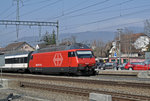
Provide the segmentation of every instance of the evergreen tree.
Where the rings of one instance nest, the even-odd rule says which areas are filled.
[[[52,35],[52,44],[56,44],[56,39],[55,30],[53,30]]]
[[[42,37],[42,41],[44,41],[46,45],[52,45],[56,44],[56,37],[54,29],[52,33],[53,34],[49,34],[47,31],[46,34]]]

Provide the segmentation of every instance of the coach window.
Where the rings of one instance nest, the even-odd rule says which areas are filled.
[[[24,63],[27,63],[27,57],[24,57]]]
[[[75,57],[75,53],[73,52],[68,52],[68,57]]]
[[[24,63],[24,58],[18,58],[20,59],[19,63]]]
[[[19,63],[19,58],[13,58],[13,63]]]
[[[18,58],[18,63],[22,63],[22,58]]]
[[[9,64],[9,60],[7,59],[5,59],[5,64]]]
[[[11,59],[5,59],[5,63],[7,64],[11,64],[12,63]]]

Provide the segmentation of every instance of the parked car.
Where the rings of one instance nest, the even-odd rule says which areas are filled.
[[[132,70],[150,70],[150,64],[149,63],[145,61],[146,62],[130,62],[125,65],[125,69]]]
[[[150,59],[148,59],[143,62],[146,64],[150,64]]]
[[[141,62],[128,62],[125,66],[124,68],[128,70],[133,70],[133,66],[140,63]]]
[[[124,63],[120,65],[118,65],[118,70],[124,70],[125,69],[125,65],[128,63]]]
[[[96,62],[96,69],[101,69],[104,63],[100,62]]]
[[[104,64],[101,69],[105,70],[106,69],[113,69],[118,70],[118,64],[114,62],[108,62]]]
[[[145,62],[141,62],[141,63],[133,66],[133,70],[150,70],[150,64],[146,64]]]

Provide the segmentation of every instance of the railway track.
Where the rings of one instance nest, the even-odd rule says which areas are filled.
[[[62,86],[58,85],[44,84],[34,83],[24,82],[20,82],[20,87],[26,87],[40,89],[52,91],[61,93],[65,93],[69,94],[78,95],[82,96],[89,97],[89,93],[96,93],[107,94],[112,96],[112,100],[115,101],[150,101],[150,97],[146,96],[136,95],[127,94],[112,92],[98,90],[90,89],[81,88],[73,87]]]
[[[20,75],[16,74],[18,75],[10,74],[3,74],[4,77],[19,78],[23,78],[30,79],[28,78],[33,79],[48,80],[57,81],[70,82],[79,83],[88,84],[103,85],[120,86],[125,87],[140,88],[150,89],[150,83],[140,83],[134,82],[118,81],[111,81],[99,80],[83,79],[79,78],[81,79],[77,78],[72,78],[66,77],[68,78],[64,77],[58,77],[54,76],[56,77],[49,76],[33,75]]]
[[[122,89],[130,87],[131,88],[138,89],[140,89],[138,88],[147,90],[150,89],[150,84],[148,83],[138,83],[132,82],[114,81],[96,80],[79,78],[73,77],[62,77],[42,75],[38,75],[20,74],[11,74],[5,73],[7,74],[3,74],[3,77],[19,78],[20,83],[20,87],[26,87],[40,89],[52,91],[59,92],[76,95],[82,96],[89,97],[89,93],[93,92],[98,93],[112,95],[112,97],[113,101],[150,101],[150,96],[146,94],[147,95],[143,95],[132,93],[125,92],[111,91],[110,93],[110,90],[101,90],[97,88],[95,88],[94,89],[94,85],[114,86],[114,88],[118,86],[120,87],[124,87]],[[77,86],[79,87],[67,87],[67,85],[63,86],[65,85],[46,84],[38,83],[39,82],[35,83],[22,81],[22,79],[29,79],[29,81],[36,80],[43,80],[50,81],[63,82],[66,84],[71,83],[75,83],[75,85],[81,85],[79,84],[86,85],[92,85],[93,87],[91,88],[81,87]]]

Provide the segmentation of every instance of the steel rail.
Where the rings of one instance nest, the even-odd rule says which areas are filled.
[[[89,97],[89,93],[94,93],[92,92],[96,93],[107,94],[112,96],[112,100],[115,101],[150,101],[150,97],[146,96],[138,95],[127,94],[114,92],[106,91],[97,90],[91,89],[80,88],[74,87],[61,86],[57,85],[45,84],[34,83],[26,82],[20,82],[20,87],[28,87],[33,89],[33,88],[46,90],[51,91],[64,93],[76,95],[82,96]]]
[[[93,84],[97,85],[95,84],[100,85],[115,86],[129,87],[140,88],[150,89],[150,83],[139,83],[135,82],[119,81],[113,81],[99,80],[83,79],[75,78],[71,78],[67,77],[69,78],[63,77],[51,77],[38,75],[34,76],[36,75],[33,76],[29,75],[16,75],[12,74],[14,75],[7,74],[3,74],[3,76],[12,77],[19,78],[34,79],[47,80],[60,81],[67,82],[82,83]]]

